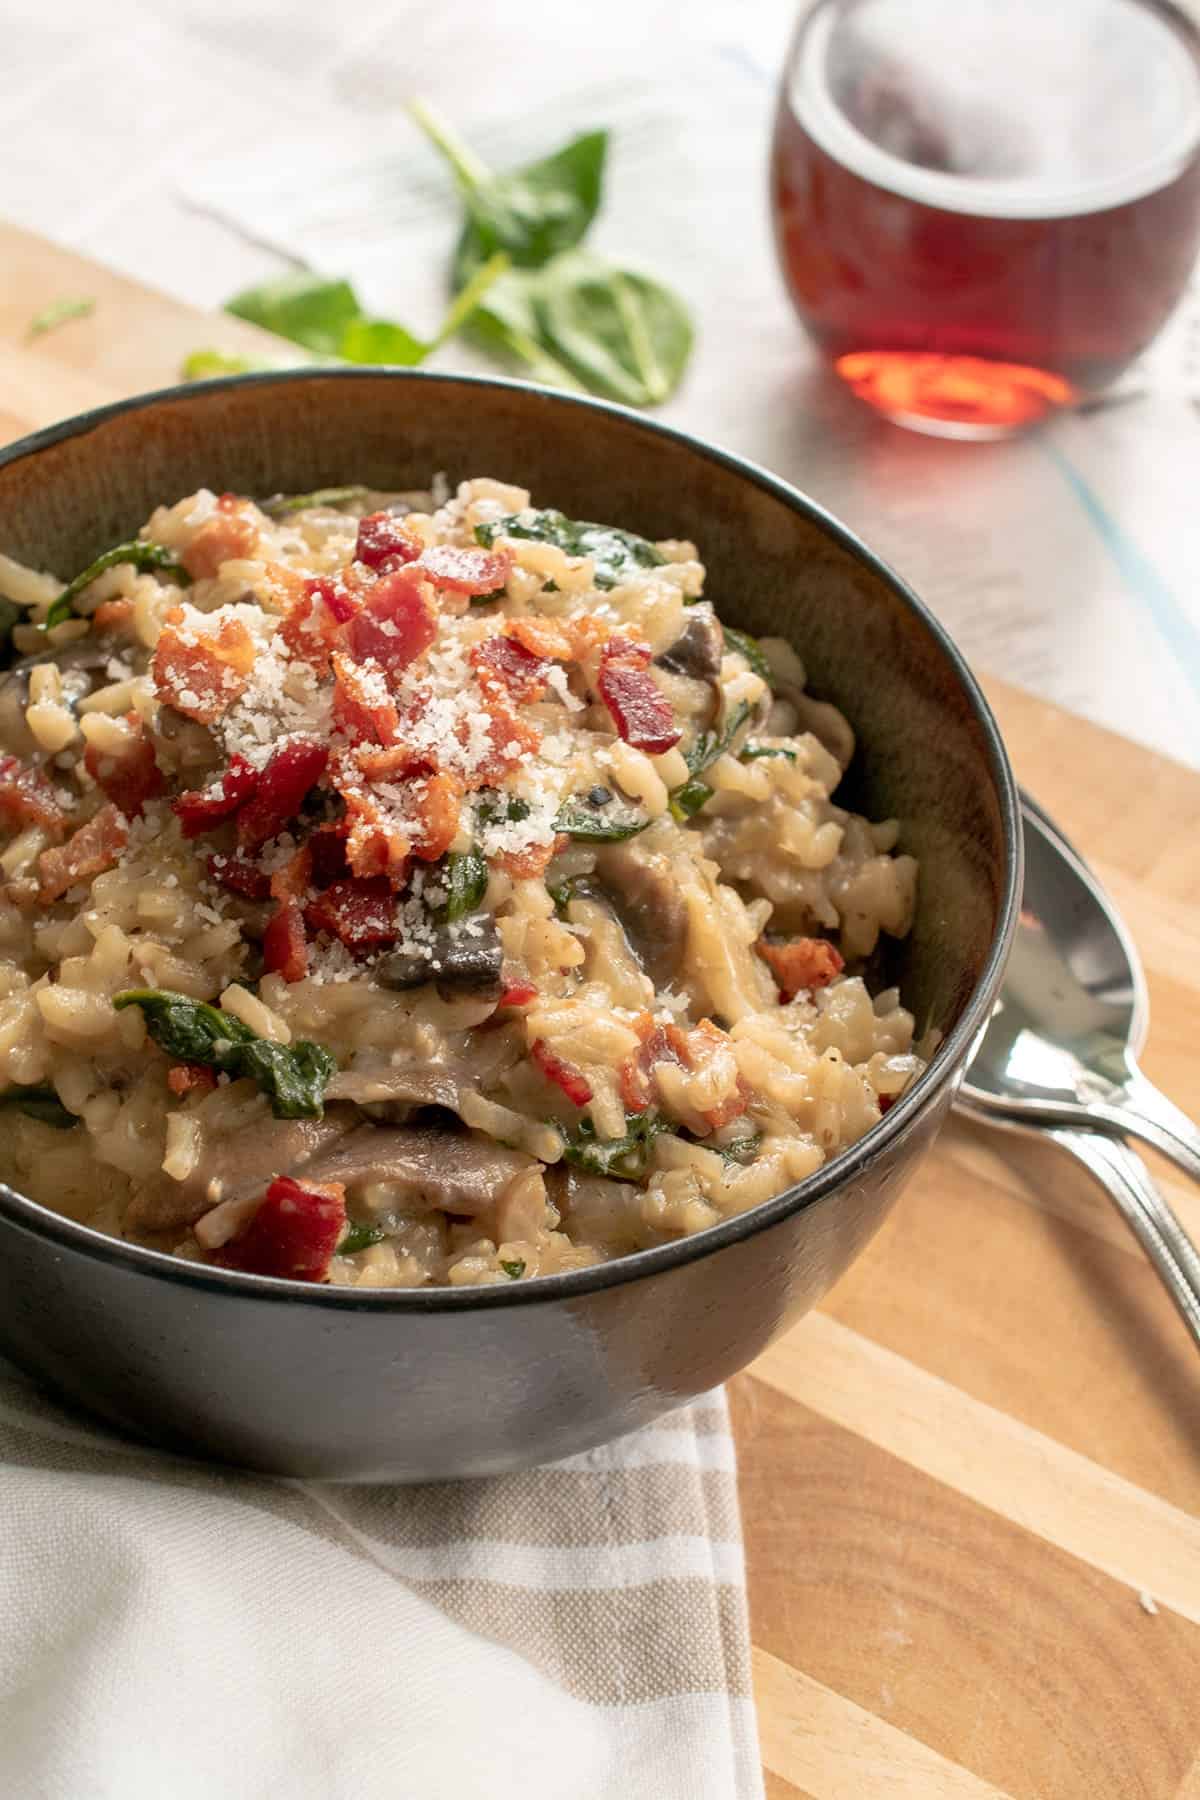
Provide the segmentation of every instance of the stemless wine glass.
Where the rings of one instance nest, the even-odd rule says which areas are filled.
[[[1160,0],[816,0],[803,10],[783,77],[772,157],[772,200],[779,260],[800,318],[851,389],[886,417],[919,430],[963,438],[1005,437],[1102,391],[1157,334],[1184,290],[1200,238],[1200,34],[1179,9]]]

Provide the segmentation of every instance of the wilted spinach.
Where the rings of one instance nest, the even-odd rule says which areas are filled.
[[[609,590],[646,569],[663,565],[665,558],[651,542],[633,533],[609,526],[571,519],[555,509],[528,510],[478,525],[474,534],[478,543],[490,548],[497,538],[506,537],[546,542],[575,557],[592,557],[594,565],[594,579],[596,587]]]
[[[770,667],[757,640],[751,636],[728,626],[722,627],[726,650],[741,655],[754,673],[770,685],[771,679]]]
[[[383,1240],[386,1235],[382,1228],[358,1222],[349,1222],[343,1235],[336,1248],[336,1253],[340,1255],[353,1255]]]
[[[748,702],[742,701],[737,704],[721,732],[708,731],[699,735],[683,754],[690,773],[688,782],[672,791],[670,799],[670,812],[677,822],[683,823],[701,809],[714,792],[711,786],[700,779],[700,774],[730,748],[747,721],[751,710]]]
[[[136,1004],[142,1011],[150,1034],[164,1051],[177,1060],[203,1064],[235,1078],[249,1078],[258,1083],[279,1118],[322,1117],[324,1092],[337,1067],[334,1056],[322,1045],[304,1039],[285,1045],[262,1039],[237,1018],[203,1002],[165,990],[127,990],[114,996],[113,1005],[119,1011]]]
[[[124,563],[132,564],[139,572],[159,571],[169,575],[177,584],[185,587],[190,585],[191,578],[174,553],[162,546],[140,539],[135,539],[118,545],[103,553],[73,579],[51,605],[45,622],[47,630],[53,628],[72,615],[75,600],[95,580],[108,569]]]
[[[364,499],[368,491],[366,487],[359,485],[325,488],[302,494],[276,495],[259,502],[260,510],[273,519],[279,519],[297,512],[317,507],[342,507]]]
[[[442,914],[446,921],[452,923],[475,911],[482,901],[488,882],[488,865],[482,853],[476,847],[464,852],[451,854],[447,859],[446,876],[448,895]]]
[[[563,1160],[589,1173],[630,1180],[639,1180],[647,1173],[654,1139],[670,1128],[656,1113],[627,1114],[625,1135],[616,1139],[599,1139],[591,1120],[584,1119],[570,1134],[564,1134]]]
[[[646,815],[607,805],[602,810],[590,803],[586,794],[578,794],[565,800],[554,821],[554,829],[582,842],[601,843],[621,842],[645,830],[650,822]]]

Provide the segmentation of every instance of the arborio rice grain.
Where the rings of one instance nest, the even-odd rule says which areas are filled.
[[[0,595],[19,609],[12,668],[0,687],[0,1175],[35,1198],[111,1234],[225,1267],[360,1286],[501,1284],[586,1265],[707,1228],[801,1180],[863,1134],[922,1067],[898,993],[869,993],[863,973],[880,937],[909,931],[917,872],[893,820],[867,822],[832,801],[854,741],[842,715],[810,696],[794,649],[725,632],[702,596],[704,569],[691,542],[645,540],[534,509],[526,490],[480,477],[443,492],[264,501],[201,491],[155,511],[128,557],[76,591],[69,618],[58,618],[62,581],[0,555]]]

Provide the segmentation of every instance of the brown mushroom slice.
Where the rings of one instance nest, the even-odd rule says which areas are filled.
[[[374,1183],[390,1183],[398,1189],[397,1202],[406,1212],[425,1208],[475,1218],[489,1209],[516,1175],[539,1167],[536,1159],[478,1135],[447,1131],[433,1126],[397,1128],[362,1125],[342,1141],[304,1167],[307,1179],[342,1183],[349,1192]]]
[[[710,603],[701,601],[687,607],[684,626],[678,638],[654,659],[656,667],[696,680],[715,682],[719,680],[724,652],[724,640],[721,626]]]
[[[458,1113],[463,1094],[491,1091],[501,1075],[523,1058],[523,1042],[519,1027],[497,1028],[470,1037],[470,1060],[452,1055],[439,1062],[415,1059],[395,1064],[378,1056],[365,1055],[363,1062],[335,1074],[326,1092],[330,1101],[349,1101],[387,1122],[402,1123],[413,1110],[434,1105]]]
[[[356,1114],[348,1107],[330,1107],[322,1119],[279,1120],[267,1114],[224,1136],[204,1133],[203,1108],[196,1115],[202,1131],[202,1149],[194,1171],[181,1182],[160,1173],[134,1195],[127,1210],[126,1225],[136,1232],[155,1232],[190,1225],[216,1205],[252,1192],[278,1174],[295,1174],[356,1126]]]
[[[627,939],[656,989],[668,988],[677,978],[684,962],[689,928],[689,913],[670,856],[638,839],[602,847],[596,859],[596,875],[613,904]]]

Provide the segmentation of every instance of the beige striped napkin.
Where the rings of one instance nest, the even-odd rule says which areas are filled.
[[[538,1470],[487,1481],[406,1488],[276,1481],[200,1466],[120,1440],[54,1404],[19,1373],[0,1362],[0,1790],[14,1800],[351,1800],[541,1800],[749,1800],[763,1793],[749,1683],[748,1631],[733,1449],[723,1393],[715,1393],[612,1445]]]

